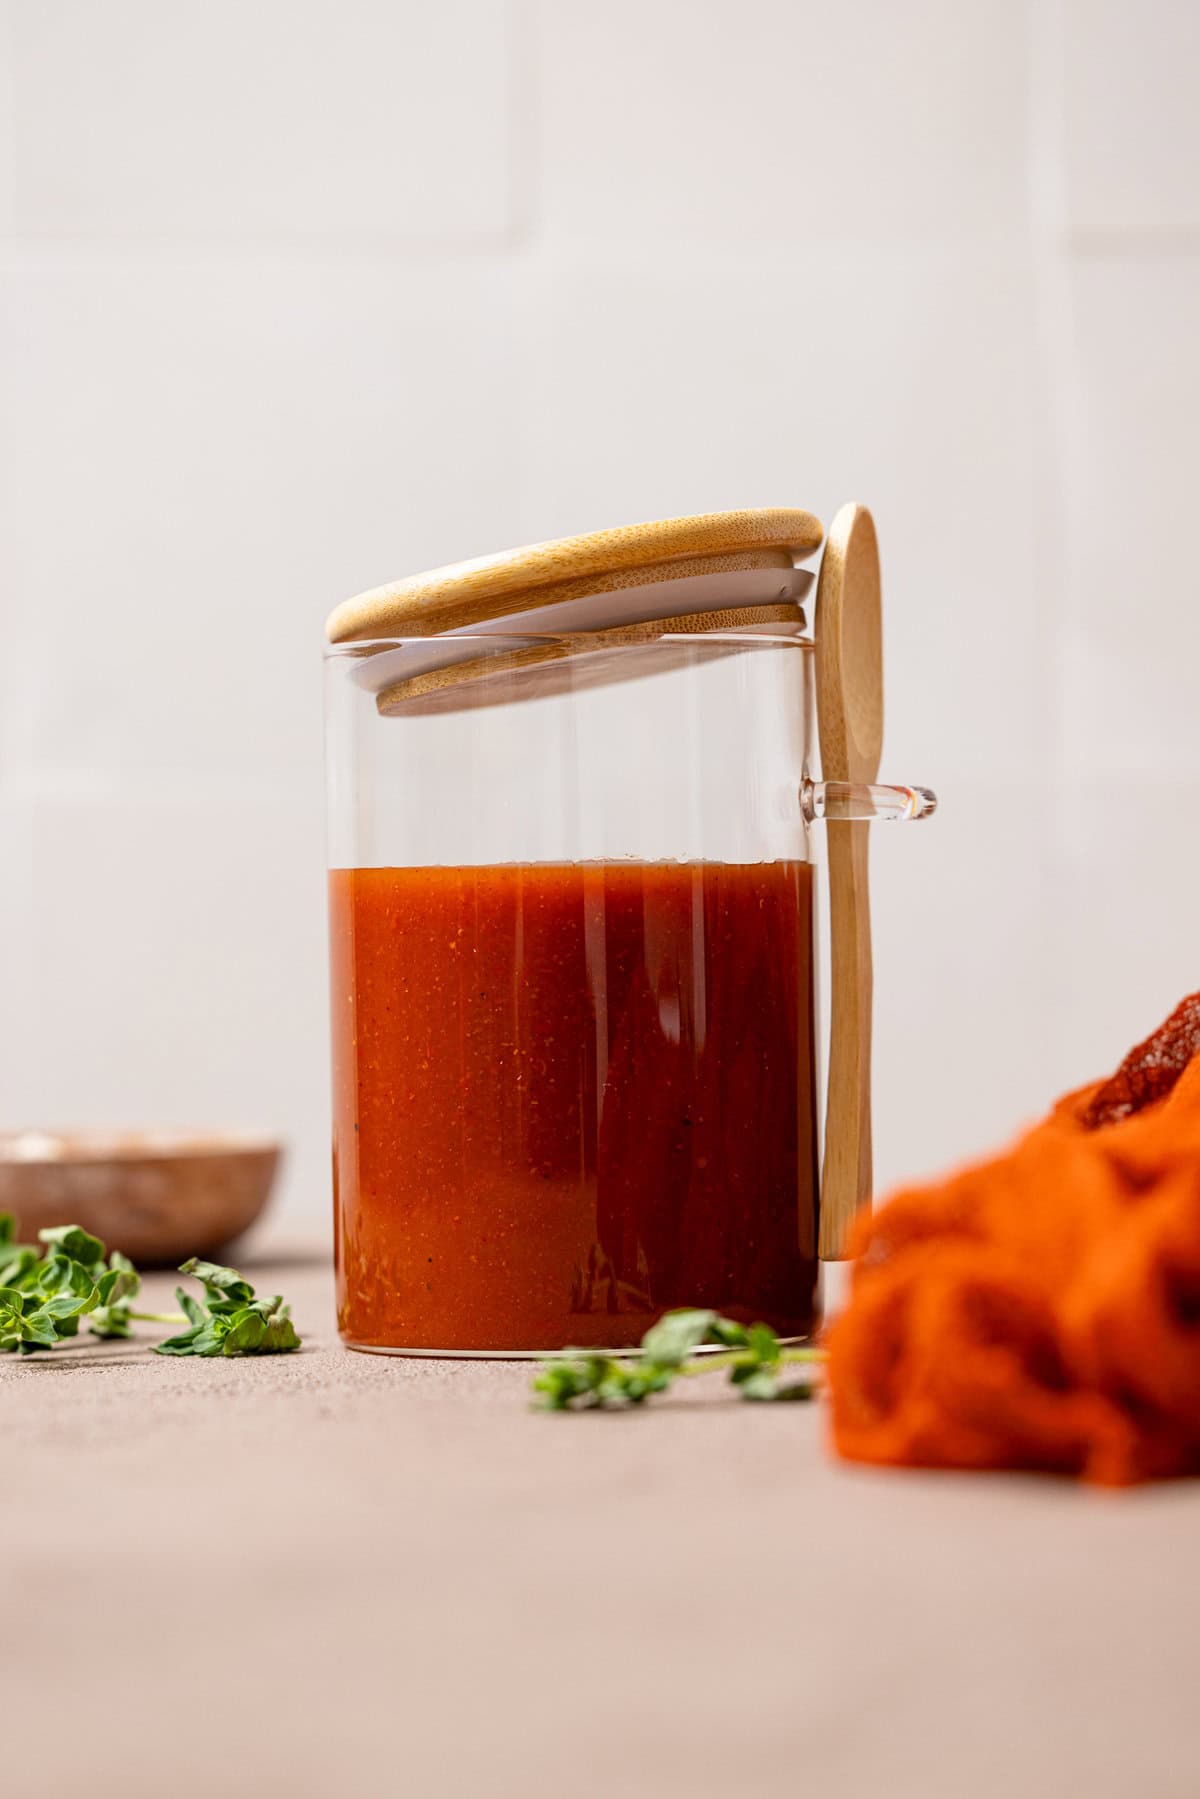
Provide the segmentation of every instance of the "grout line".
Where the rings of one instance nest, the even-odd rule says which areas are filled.
[[[0,266],[13,271],[93,267],[98,264],[190,266],[222,260],[245,267],[306,264],[330,269],[374,264],[403,265],[422,271],[457,266],[500,267],[530,253],[543,254],[562,267],[612,267],[614,258],[639,260],[665,268],[677,267],[681,253],[700,269],[729,270],[731,260],[764,276],[802,274],[828,253],[859,257],[881,265],[943,260],[962,263],[1018,254],[1026,247],[1027,234],[1007,228],[970,235],[940,234],[889,238],[832,232],[814,232],[793,243],[771,238],[717,241],[701,237],[669,242],[652,237],[597,236],[565,239],[548,247],[542,235],[534,196],[528,202],[512,200],[519,213],[511,229],[458,237],[407,237],[399,234],[258,232],[249,234],[56,233],[0,230]],[[523,126],[524,146],[517,154],[527,164],[536,161],[532,130]],[[519,184],[536,190],[536,180],[529,174]]]
[[[1190,257],[1200,255],[1200,226],[1068,227],[1062,231],[1062,240],[1065,248],[1076,257],[1089,260],[1122,259],[1151,260],[1157,258]]]
[[[155,766],[51,767],[33,762],[17,764],[0,774],[0,798],[21,805],[86,804],[92,806],[119,806],[211,804],[257,807],[302,802],[304,811],[319,814],[325,800],[320,766],[247,771]]]
[[[360,261],[409,261],[416,265],[496,262],[512,252],[515,240],[510,230],[466,235],[408,237],[398,233],[257,231],[249,234],[193,233],[189,234],[36,232],[27,230],[0,233],[0,249],[10,264],[115,257],[188,263],[204,258],[224,257],[246,261],[301,260],[331,265]]]

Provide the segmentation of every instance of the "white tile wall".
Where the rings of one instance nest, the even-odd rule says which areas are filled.
[[[937,781],[943,810],[928,826],[875,827],[872,849],[872,913],[875,974],[874,1092],[876,1168],[884,1180],[928,1172],[981,1153],[1045,1110],[1057,1071],[1045,1036],[1048,888],[1040,847],[1041,821],[1024,794],[1035,789],[998,773],[987,779]]]
[[[40,1037],[37,984],[30,943],[36,909],[33,874],[33,808],[31,802],[15,793],[10,782],[0,784],[0,1019],[0,1091],[4,1093],[3,1123],[26,1122],[24,1099],[18,1087],[28,1060],[30,1036]],[[34,1096],[37,1104],[48,1103],[43,1095]]]
[[[239,794],[230,786],[207,795],[129,782],[119,795],[41,792],[28,808],[35,899],[23,946],[32,979],[36,1024],[7,1090],[33,1122],[102,1122],[129,1116],[159,1124],[264,1126],[312,1121],[297,1146],[302,1159],[324,1150],[324,911],[321,795]]]
[[[18,441],[10,538],[21,598],[17,636],[37,767],[61,774],[80,768],[261,779],[301,771],[309,783],[320,780],[319,648],[329,603],[389,574],[504,542],[516,510],[517,477],[507,450],[514,401],[512,277],[504,260],[409,264],[125,252],[31,252],[23,246],[8,281],[14,361],[11,420]]]
[[[1200,9],[1188,0],[1064,0],[1062,35],[1064,165],[1070,225],[1077,231],[1139,236],[1200,230]]]
[[[733,248],[751,240],[795,244],[808,235],[910,242],[916,237],[957,240],[1022,230],[1025,201],[1026,40],[1022,9],[1000,0],[859,0],[843,6],[820,0],[611,0],[539,0],[542,108],[540,187],[547,239],[692,238]]]
[[[1191,694],[1200,616],[1189,538],[1198,467],[1200,264],[1200,41],[1188,0],[847,0],[611,0],[338,0],[163,6],[147,0],[0,0],[0,1120],[263,1122],[294,1142],[284,1217],[327,1215],[318,663],[323,615],[337,598],[395,574],[528,538],[663,513],[753,503],[872,503],[880,525],[886,581],[890,772],[940,787],[943,812],[927,830],[880,831],[876,845],[878,1167],[885,1182],[972,1152],[1007,1134],[1062,1085],[1101,1070],[1200,976],[1190,945],[1190,895],[1200,874],[1200,741]]]
[[[1061,674],[1064,760],[1072,776],[1177,776],[1200,774],[1200,709],[1196,702],[1195,665],[1200,639],[1200,578],[1189,541],[1200,483],[1200,256],[1154,253],[1129,259],[1082,258],[1070,273],[1074,344],[1065,376],[1072,384],[1070,522],[1071,561],[1063,611],[1069,649]]]
[[[209,0],[203,5],[162,5],[159,0],[12,0],[18,228],[32,235],[235,236],[386,234],[403,240],[496,241],[510,225],[510,61],[505,0],[440,0],[433,6],[383,4],[370,0]]]
[[[1060,931],[1052,970],[1057,1063],[1064,1083],[1088,1078],[1090,1071],[1112,1065],[1189,991],[1200,985],[1195,939],[1195,896],[1200,869],[1200,781],[1195,772],[1174,774],[1165,768],[1155,774],[1098,774],[1076,778],[1063,785],[1060,807],[1058,885],[1065,913],[1084,921],[1081,928]]]

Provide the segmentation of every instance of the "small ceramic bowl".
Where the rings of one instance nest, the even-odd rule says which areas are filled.
[[[248,1133],[194,1135],[172,1132],[110,1133],[96,1131],[60,1133],[27,1131],[0,1134],[0,1211],[15,1214],[18,1240],[34,1241],[40,1229],[66,1223],[78,1224],[141,1266],[174,1265],[191,1255],[210,1256],[240,1236],[266,1207],[282,1151],[278,1142]]]

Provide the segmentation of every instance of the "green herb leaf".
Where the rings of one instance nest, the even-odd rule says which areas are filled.
[[[206,1315],[202,1307],[181,1287],[176,1289],[176,1296],[181,1308],[191,1325],[198,1327],[203,1325]]]
[[[108,1268],[97,1280],[98,1305],[88,1318],[88,1331],[103,1340],[126,1339],[132,1337],[131,1303],[140,1290],[140,1277],[132,1262],[119,1252],[113,1251],[108,1258]]]
[[[565,1358],[547,1362],[532,1383],[542,1409],[556,1411],[579,1408],[641,1405],[651,1394],[665,1390],[670,1381],[669,1371],[649,1364],[627,1363],[599,1354],[569,1351]]]
[[[52,1300],[41,1306],[36,1295],[6,1288],[0,1290],[0,1349],[28,1353],[37,1348],[53,1347],[58,1338],[61,1321],[58,1315],[47,1308],[64,1302]]]
[[[12,1214],[0,1212],[0,1284],[12,1286],[24,1278],[39,1260],[39,1252],[35,1246],[18,1243],[15,1239],[15,1220]]]
[[[765,1365],[778,1365],[781,1353],[781,1345],[775,1332],[763,1323],[756,1323],[749,1327],[746,1338],[747,1345],[757,1361]]]
[[[24,1281],[38,1264],[40,1259],[37,1249],[32,1246],[11,1244],[4,1246],[0,1251],[0,1281],[14,1287]]]
[[[141,1283],[140,1276],[133,1263],[120,1252],[114,1251],[108,1257],[109,1270],[117,1276],[116,1282],[111,1295],[113,1300],[118,1300],[135,1297],[140,1290]]]
[[[59,1293],[45,1300],[39,1310],[38,1315],[57,1320],[74,1318],[86,1310],[91,1302],[95,1290],[93,1289],[83,1298],[70,1293]]]
[[[14,1287],[2,1287],[0,1291],[0,1347],[7,1350],[16,1348],[20,1341],[26,1295]]]
[[[280,1296],[272,1300],[270,1312],[264,1314],[266,1327],[260,1353],[284,1353],[300,1347],[300,1340],[290,1315],[290,1307],[283,1303]]]
[[[695,1349],[707,1341],[718,1322],[718,1315],[710,1310],[693,1309],[668,1312],[643,1337],[641,1347],[642,1358],[663,1368],[677,1368]]]
[[[53,1348],[59,1339],[55,1319],[43,1310],[39,1310],[28,1315],[23,1319],[20,1348],[23,1352],[28,1353],[37,1348]]]
[[[39,1230],[39,1240],[51,1246],[66,1258],[90,1267],[104,1260],[105,1244],[76,1225],[65,1225]]]
[[[125,1339],[133,1335],[128,1300],[116,1301],[112,1306],[99,1306],[87,1319],[89,1332],[102,1340]]]

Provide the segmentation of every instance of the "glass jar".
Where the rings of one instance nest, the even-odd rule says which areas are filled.
[[[817,1041],[812,826],[819,817],[914,816],[927,805],[920,791],[817,782],[813,650],[801,607],[813,577],[775,564],[748,584],[739,569],[698,575],[705,610],[665,618],[624,620],[595,630],[530,632],[527,614],[434,634],[357,636],[327,650],[335,1234],[340,1332],[353,1348],[444,1354],[529,1354],[576,1346],[633,1347],[664,1309],[696,1304],[800,1338],[817,1322],[820,1080]],[[638,608],[663,607],[644,580]]]

